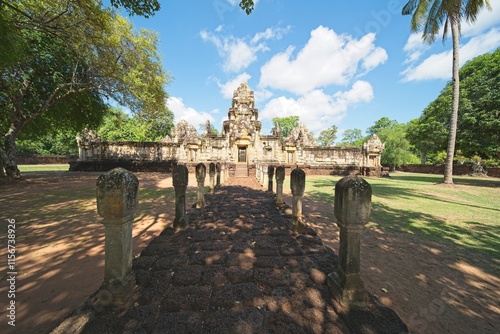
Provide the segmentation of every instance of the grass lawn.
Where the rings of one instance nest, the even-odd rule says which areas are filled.
[[[446,186],[440,183],[443,176],[425,174],[403,173],[391,173],[391,178],[366,178],[372,187],[372,209],[369,227],[379,228],[388,232],[410,233],[419,238],[429,239],[440,242],[451,242],[466,250],[472,250],[486,254],[494,259],[500,259],[500,179],[490,178],[454,177],[455,186]],[[306,180],[306,190],[305,195],[310,199],[334,204],[334,185],[341,177],[329,176],[308,176]],[[333,219],[333,208],[331,215]]]
[[[37,172],[58,171],[68,171],[69,169],[69,164],[36,164],[32,165],[18,165],[19,170],[23,173],[30,172]]]

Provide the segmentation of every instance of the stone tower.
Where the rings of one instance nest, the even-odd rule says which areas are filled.
[[[261,127],[261,123],[258,119],[258,109],[254,108],[255,101],[254,97],[254,93],[249,87],[246,82],[242,82],[238,88],[233,93],[232,105],[228,112],[228,120],[224,121],[222,134],[226,136],[229,147],[230,160],[240,163],[244,163],[248,162],[250,158],[255,159],[256,151],[260,137]]]

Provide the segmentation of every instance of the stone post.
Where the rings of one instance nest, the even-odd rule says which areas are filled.
[[[290,176],[291,178],[290,182],[291,190],[293,195],[292,204],[292,214],[293,230],[299,233],[304,233],[306,225],[302,218],[302,198],[304,193],[305,187],[305,172],[298,167],[292,171]]]
[[[177,231],[183,229],[187,226],[186,211],[186,190],[188,183],[188,168],[184,165],[176,165],[173,170],[173,184],[175,191],[175,216],[173,224],[173,228]]]
[[[221,168],[220,177],[220,183],[223,184],[224,184],[225,180],[225,164],[224,162],[220,164]]]
[[[360,236],[365,224],[369,223],[372,189],[368,182],[361,177],[352,175],[343,178],[336,183],[335,188],[334,211],[340,231],[339,262],[337,271],[332,273],[328,277],[328,286],[335,299],[343,306],[349,309],[365,309],[368,305],[368,295],[360,275]]]
[[[259,179],[260,171],[260,166],[257,162],[255,165],[255,176],[258,180]]]
[[[276,203],[279,207],[280,206],[284,204],[283,199],[283,184],[285,177],[285,170],[284,166],[280,166],[276,168]]]
[[[97,212],[103,219],[102,223],[105,227],[105,268],[104,281],[101,291],[107,291],[100,296],[107,296],[106,300],[99,301],[104,306],[119,306],[125,303],[132,293],[135,286],[135,278],[132,268],[132,225],[138,204],[138,190],[139,182],[136,176],[123,168],[116,168],[98,177],[96,182],[97,194]]]
[[[267,187],[268,185],[268,166],[266,166],[268,165],[264,166],[262,172],[263,176],[262,185],[263,187]]]
[[[196,165],[196,177],[198,185],[198,190],[196,208],[201,208],[205,207],[206,204],[204,196],[204,184],[206,176],[206,166],[202,163],[200,163]]]
[[[216,165],[216,186],[220,186],[221,184],[221,166],[220,162],[217,162]]]
[[[268,192],[273,192],[273,180],[275,168],[273,165],[269,165],[267,170],[268,178]]]
[[[215,177],[216,167],[214,163],[212,161],[209,165],[209,169],[210,185],[210,193],[213,194],[215,193]]]

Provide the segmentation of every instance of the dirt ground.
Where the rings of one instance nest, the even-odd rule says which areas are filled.
[[[98,289],[103,279],[104,261],[104,229],[96,212],[95,198],[84,203],[77,203],[80,209],[74,210],[75,204],[70,201],[62,203],[50,203],[51,194],[61,191],[68,191],[94,187],[99,173],[54,172],[25,174],[25,180],[12,184],[0,183],[0,246],[0,304],[0,333],[48,333],[87,297]],[[362,276],[368,291],[374,295],[380,303],[393,309],[414,333],[498,333],[500,328],[500,284],[499,273],[492,260],[479,253],[464,253],[457,247],[449,244],[424,241],[410,235],[368,228],[364,232],[362,243]],[[140,204],[134,228],[134,255],[138,255],[142,249],[172,221],[174,205],[167,197]],[[325,243],[337,252],[338,246],[338,229],[331,219],[333,207],[328,204],[304,199],[304,212],[306,220],[314,227]],[[16,219],[16,328],[7,324],[6,310],[8,289],[7,282],[7,219]],[[160,173],[136,173],[142,189],[159,190],[171,187],[171,179]],[[26,218],[23,212],[27,207],[41,213],[36,217]],[[51,210],[67,208],[68,216],[51,215]],[[190,186],[196,186],[194,175],[190,180]],[[285,196],[286,203],[291,203],[289,196]]]

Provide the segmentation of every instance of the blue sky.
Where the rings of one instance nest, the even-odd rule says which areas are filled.
[[[439,36],[434,44],[428,45],[421,42],[421,34],[410,34],[410,16],[400,15],[405,0],[361,1],[317,1],[257,0],[254,12],[248,16],[239,8],[237,0],[193,0],[189,1],[161,1],[161,10],[149,19],[131,17],[137,28],[148,28],[158,32],[164,69],[172,76],[173,81],[166,87],[170,97],[167,103],[175,116],[175,122],[185,119],[197,128],[208,119],[220,131],[231,103],[232,93],[242,81],[246,81],[254,92],[264,135],[271,131],[273,117],[296,115],[317,136],[320,131],[336,124],[339,129],[339,141],[344,130],[358,128],[364,132],[377,120],[384,116],[402,123],[419,117],[423,109],[436,98],[451,76],[451,37],[444,44]],[[493,51],[500,46],[500,0],[490,0],[493,11],[484,10],[473,27],[463,22],[460,58],[462,64],[478,55]]]

